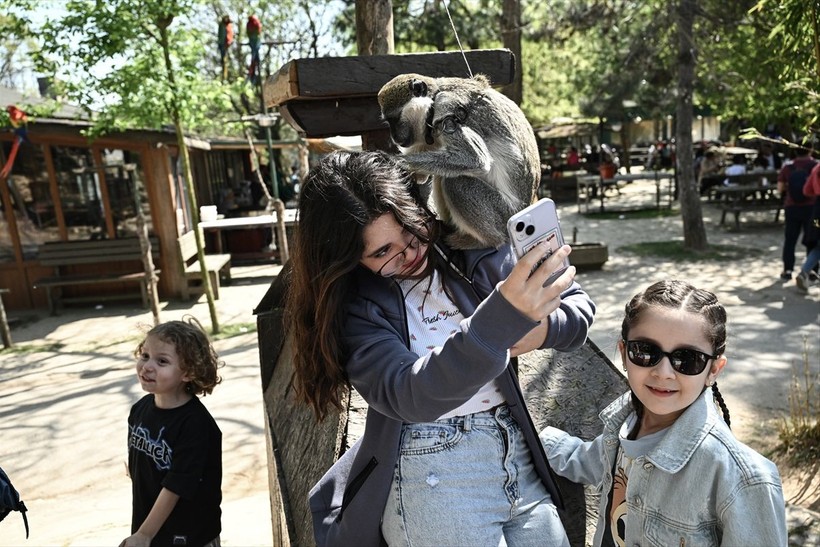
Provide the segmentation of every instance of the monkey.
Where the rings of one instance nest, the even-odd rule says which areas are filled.
[[[497,248],[509,240],[505,224],[510,216],[535,201],[541,173],[538,149],[533,130],[520,108],[510,99],[493,89],[485,75],[477,75],[472,78],[433,78],[417,74],[402,74],[387,82],[380,90],[377,97],[383,118],[389,126],[391,138],[402,153],[402,158],[413,171],[432,176],[432,204],[438,216],[454,230],[445,236],[445,242],[454,249]]]

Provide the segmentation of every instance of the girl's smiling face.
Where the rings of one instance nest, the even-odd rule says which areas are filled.
[[[174,408],[188,401],[191,397],[185,390],[186,382],[190,381],[188,374],[183,371],[180,365],[180,358],[177,353],[174,345],[164,341],[150,334],[145,340],[137,357],[136,369],[141,386],[145,392],[154,394],[156,405],[161,408]]]
[[[628,359],[624,342],[620,340],[619,349],[628,376],[629,386],[645,407],[639,433],[639,438],[669,426],[697,399],[706,385],[714,382],[726,362],[726,358],[722,356],[709,361],[705,369],[699,375],[684,375],[674,370],[666,355],[655,366],[647,368],[636,366]],[[694,349],[713,356],[714,350],[706,335],[707,323],[703,317],[695,313],[658,306],[651,306],[642,312],[640,320],[631,327],[628,336],[629,340],[652,342],[668,353],[678,349]]]

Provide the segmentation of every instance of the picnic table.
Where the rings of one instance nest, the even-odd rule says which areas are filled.
[[[199,223],[200,228],[207,232],[215,233],[214,242],[214,253],[221,254],[226,246],[224,240],[226,231],[239,230],[249,230],[269,228],[276,234],[277,213],[273,210],[270,214],[225,218],[215,220],[203,221]],[[297,224],[297,209],[284,209],[284,218],[286,229],[291,229]],[[257,253],[245,252],[243,253],[231,253],[236,255],[235,259],[250,258],[261,258],[266,253]]]
[[[722,212],[720,225],[724,224],[727,213],[733,212],[736,230],[740,228],[739,218],[741,213],[751,211],[775,211],[774,223],[778,221],[783,204],[776,185],[758,182],[749,184],[733,184],[715,187],[712,190],[714,200]]]
[[[667,194],[668,198],[668,207],[671,208],[674,197],[673,182],[675,178],[675,173],[670,171],[643,171],[637,173],[617,174],[611,178],[605,178],[595,175],[581,176],[577,177],[577,200],[578,212],[581,213],[582,193],[585,212],[589,212],[589,204],[592,198],[598,196],[600,200],[600,212],[604,212],[605,208],[604,202],[607,197],[607,191],[614,191],[616,196],[620,195],[622,186],[631,182],[642,180],[653,181],[655,185],[655,201],[657,209],[661,209],[662,193],[662,181],[668,181],[669,185]]]

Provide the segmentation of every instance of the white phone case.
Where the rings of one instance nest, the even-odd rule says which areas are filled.
[[[533,271],[556,250],[561,247],[564,243],[556,208],[555,204],[550,198],[544,198],[513,215],[508,221],[507,227],[511,242],[518,258],[522,256],[543,240],[549,241],[549,250],[545,257],[537,263]],[[569,265],[569,261],[565,258],[563,267],[553,273],[544,285],[548,285],[561,275]]]

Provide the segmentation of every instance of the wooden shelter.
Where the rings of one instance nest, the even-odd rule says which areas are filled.
[[[62,274],[103,276],[141,269],[140,261],[96,263],[90,258],[86,264],[64,266],[60,272],[39,260],[41,246],[53,242],[92,242],[136,238],[138,205],[146,222],[149,234],[158,245],[159,293],[162,298],[180,298],[186,283],[176,238],[192,229],[191,213],[188,209],[185,187],[178,172],[176,135],[171,131],[132,130],[109,134],[91,141],[83,133],[91,124],[72,111],[60,118],[29,117],[25,139],[19,146],[9,176],[0,180],[0,287],[9,290],[4,296],[7,311],[47,308],[47,291],[36,286],[36,280]],[[241,139],[208,140],[188,138],[198,205],[216,205],[225,216],[255,215],[265,212],[260,204],[261,193],[254,187],[248,140]],[[128,296],[133,286],[108,282],[104,284],[90,283],[59,288],[64,296],[79,300],[85,298],[104,300]],[[10,131],[0,134],[0,166],[5,166],[10,157],[16,136]],[[0,88],[0,100],[21,105],[27,100],[10,90]],[[278,143],[274,146],[304,146],[300,142]],[[258,141],[252,144],[264,150],[265,142]]]

